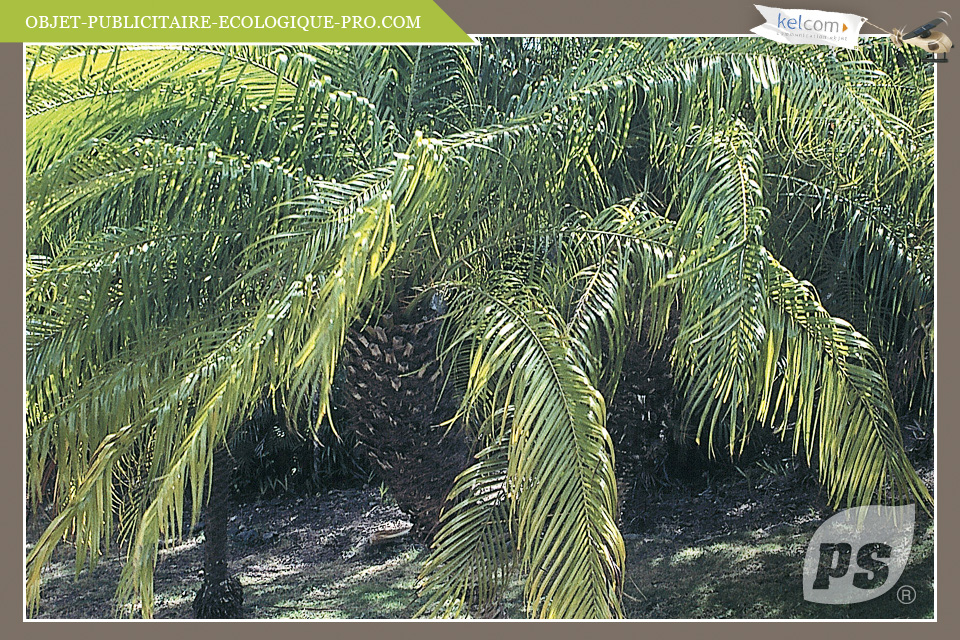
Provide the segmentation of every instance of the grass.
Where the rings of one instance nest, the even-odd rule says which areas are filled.
[[[802,568],[806,547],[818,523],[814,521],[781,526],[773,532],[743,531],[692,542],[664,536],[628,539],[624,586],[623,611],[628,618],[751,618],[933,618],[934,608],[934,531],[931,519],[920,513],[910,560],[897,585],[911,585],[918,595],[912,604],[900,604],[893,589],[871,601],[850,605],[822,605],[803,600]],[[351,539],[345,534],[335,554],[319,555],[316,539],[299,540],[292,533],[275,546],[245,555],[234,564],[245,591],[245,613],[247,618],[339,619],[412,618],[420,608],[416,584],[428,550],[410,543],[374,550],[350,551]],[[93,573],[85,572],[74,580],[72,554],[63,549],[45,572],[41,617],[68,618],[110,617],[113,613],[112,599],[120,569],[119,557],[105,562]],[[190,618],[192,601],[199,584],[200,549],[195,538],[162,552],[156,583],[156,611],[158,617]],[[514,585],[503,604],[506,617],[524,617],[520,585]]]
[[[917,598],[912,604],[902,604],[897,600],[896,588],[873,600],[852,605],[829,605],[806,602],[803,598],[802,567],[806,546],[815,528],[810,526],[770,535],[742,533],[690,545],[679,544],[666,540],[632,541],[627,543],[628,558],[625,585],[624,607],[626,616],[633,618],[932,618],[934,612],[933,523],[927,519],[920,520],[909,562],[897,585],[910,585],[916,590]]]
[[[801,571],[806,547],[815,526],[766,536],[750,533],[733,535],[690,546],[663,539],[629,541],[625,579],[624,614],[631,618],[932,618],[934,610],[933,571],[933,524],[928,520],[918,532],[910,560],[897,586],[910,585],[916,589],[918,599],[907,606],[896,599],[896,588],[869,602],[842,606],[811,603],[803,599]],[[259,618],[409,618],[417,612],[416,579],[427,552],[411,547],[372,561],[359,570],[345,572],[330,565],[309,574],[262,581],[248,578],[244,580],[249,616]],[[514,588],[504,606],[509,617],[522,617],[519,588]]]
[[[415,547],[408,547],[371,560],[362,567],[351,567],[346,570],[344,565],[330,564],[300,573],[292,579],[267,580],[243,579],[247,615],[252,618],[335,619],[392,618],[409,618],[414,616],[418,608],[416,600],[416,583],[420,568],[425,558],[425,552]]]

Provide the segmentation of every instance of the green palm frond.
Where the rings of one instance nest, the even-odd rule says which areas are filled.
[[[639,337],[646,309],[651,309],[649,334],[655,343],[663,336],[673,300],[673,289],[659,286],[674,267],[674,254],[669,239],[673,230],[673,223],[632,203],[612,207],[593,217],[583,216],[559,232],[561,244],[557,252],[557,273],[551,287],[560,293],[553,298],[566,322],[565,335],[570,339],[576,362],[606,398],[613,398],[629,339]]]
[[[765,342],[764,401],[757,416],[761,421],[779,416],[784,420],[795,410],[794,449],[805,444],[808,460],[816,454],[821,477],[835,502],[845,501],[848,506],[866,504],[875,497],[885,502],[900,500],[919,500],[926,506],[932,499],[906,458],[896,416],[879,357],[872,345],[847,322],[829,316],[808,286],[800,282],[766,253],[764,274],[770,297],[768,333]],[[782,375],[775,383],[775,370],[783,353]]]
[[[417,139],[408,156],[394,164],[391,179],[374,192],[361,188],[337,190],[334,203],[357,210],[332,259],[318,251],[327,230],[323,224],[311,233],[286,235],[284,277],[277,278],[268,298],[245,309],[234,309],[240,317],[234,326],[220,328],[212,337],[192,332],[185,338],[199,358],[185,362],[170,360],[181,351],[149,334],[133,360],[129,346],[120,353],[125,362],[108,359],[102,369],[118,368],[90,393],[78,393],[65,414],[52,396],[48,419],[27,433],[34,442],[32,468],[41,468],[41,445],[55,441],[58,456],[71,456],[69,465],[58,469],[65,479],[81,478],[55,520],[28,557],[28,591],[33,607],[39,594],[40,571],[58,540],[69,529],[77,530],[78,568],[89,558],[94,564],[112,530],[110,491],[115,465],[149,429],[156,440],[150,483],[150,500],[139,521],[135,542],[130,547],[119,593],[122,603],[138,596],[148,617],[152,606],[152,579],[158,539],[179,537],[185,488],[190,487],[195,521],[204,498],[205,475],[210,473],[212,453],[231,425],[249,416],[264,387],[281,388],[294,412],[316,392],[320,399],[318,421],[326,414],[334,371],[346,330],[370,295],[397,246],[396,215],[420,216],[436,183],[431,181],[438,159],[433,142]],[[89,421],[101,431],[93,441],[102,443],[87,461],[80,458],[62,428],[73,425],[79,452],[90,435],[85,428]],[[256,283],[262,270],[253,267],[232,284],[242,288]],[[318,263],[330,269],[313,274],[309,267]],[[116,375],[131,382],[118,386]],[[331,201],[320,199],[316,211]],[[366,196],[356,202],[357,191]]]
[[[455,505],[442,516],[444,524],[433,542],[434,551],[422,569],[424,603],[420,614],[429,613],[437,617],[458,617],[468,612],[468,608],[483,611],[495,605],[503,595],[514,575],[517,558],[515,530],[511,507],[513,499],[509,474],[509,435],[505,434],[494,444],[478,453],[476,463],[461,474],[450,491],[448,499]],[[498,420],[493,413],[489,419]]]
[[[516,541],[521,567],[526,574],[525,597],[531,616],[588,618],[620,615],[619,594],[624,556],[623,542],[615,523],[616,496],[612,444],[605,428],[605,404],[580,368],[571,362],[558,319],[538,303],[534,294],[508,276],[494,285],[459,285],[451,304],[451,340],[446,349],[469,349],[470,377],[462,411],[469,416],[477,410],[477,398],[491,398],[484,405],[497,408],[503,418],[492,423],[495,438],[509,436],[508,482],[517,488],[511,497],[511,513],[516,522]]]
[[[714,452],[714,431],[721,424],[727,428],[726,444],[731,455],[746,444],[750,431],[749,416],[756,411],[757,396],[750,391],[758,377],[760,347],[764,334],[763,317],[767,293],[760,275],[762,230],[766,214],[760,184],[760,158],[754,136],[740,121],[733,121],[725,128],[718,130],[699,130],[688,143],[675,145],[671,154],[683,173],[676,196],[679,210],[674,240],[684,250],[686,261],[678,268],[683,300],[680,329],[672,355],[685,398],[687,415],[698,416],[697,442],[704,438],[709,451]]]
[[[895,206],[858,200],[855,195],[840,195],[821,185],[795,177],[775,176],[771,196],[772,206],[783,213],[772,220],[768,245],[795,274],[815,284],[824,305],[831,314],[845,319],[861,330],[877,347],[896,384],[897,411],[931,414],[933,407],[932,373],[933,333],[933,214],[931,209],[919,220],[904,221],[906,217]],[[905,362],[917,363],[908,366],[919,370],[919,383],[907,382],[918,378],[915,374],[901,372]]]

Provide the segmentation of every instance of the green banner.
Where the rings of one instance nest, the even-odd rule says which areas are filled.
[[[240,1],[229,3],[194,0],[173,0],[159,4],[112,1],[89,3],[51,0],[35,7],[20,7],[6,11],[0,41],[36,43],[382,43],[473,43],[472,39],[431,0],[329,0],[322,2],[292,2],[280,7],[271,3]]]

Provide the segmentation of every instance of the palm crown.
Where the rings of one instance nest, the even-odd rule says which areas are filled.
[[[65,533],[76,537],[79,567],[95,563],[111,539],[116,514],[127,558],[119,596],[139,599],[149,617],[158,540],[180,535],[186,490],[197,519],[216,449],[232,426],[249,416],[266,388],[280,395],[290,415],[303,415],[312,396],[325,417],[337,362],[349,327],[412,295],[435,292],[448,306],[438,350],[462,401],[458,421],[477,443],[476,462],[459,477],[424,575],[425,612],[451,616],[495,600],[516,570],[523,574],[529,614],[546,617],[617,616],[625,549],[617,527],[613,448],[604,421],[627,345],[644,331],[661,340],[674,309],[680,327],[670,358],[683,395],[687,423],[703,446],[736,455],[755,428],[776,428],[816,465],[834,503],[931,499],[903,454],[897,414],[932,408],[932,77],[920,62],[876,40],[849,54],[749,39],[483,40],[479,47],[171,47],[30,49],[27,61],[27,450],[29,490],[39,496],[43,472],[54,459],[60,512],[28,556],[28,597],[36,605],[42,568]]]

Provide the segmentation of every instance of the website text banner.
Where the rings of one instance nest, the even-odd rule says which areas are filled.
[[[248,43],[262,42],[283,43],[449,43],[472,44],[472,39],[431,0],[329,0],[321,3],[298,0],[281,5],[243,0],[231,3],[213,2],[206,0],[175,0],[160,4],[134,3],[111,0],[104,2],[81,3],[53,0],[37,5],[23,5],[8,11],[1,28],[0,40],[7,42],[48,43]]]
[[[662,3],[620,0],[483,0],[436,0],[437,4],[466,32],[472,35],[671,35],[675,36],[748,35],[751,29],[764,20],[755,8],[754,3],[799,7],[806,19],[806,8],[839,11],[869,18],[871,24],[864,23],[859,33],[863,35],[884,34],[894,28],[912,28],[946,11],[957,17],[958,13],[950,8],[951,3],[940,0],[912,0],[908,3],[898,0],[851,0],[823,2],[775,2],[771,0],[746,0],[742,2],[719,2],[715,0],[672,0]]]

